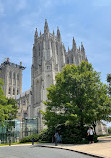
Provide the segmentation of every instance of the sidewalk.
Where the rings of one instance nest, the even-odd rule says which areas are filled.
[[[37,144],[37,146],[47,147],[54,148],[58,148],[68,150],[75,151],[81,153],[88,154],[86,155],[91,155],[96,157],[107,158],[111,158],[111,136],[107,136],[105,137],[101,137],[97,138],[99,139],[99,142],[97,143],[81,145],[64,144],[58,144],[58,146],[54,146],[56,145],[52,143],[53,144],[47,144],[49,143],[45,144],[46,143],[42,144]]]
[[[54,146],[56,145],[53,143],[44,143],[38,144],[34,143],[36,144],[33,146],[38,147],[41,147],[56,148],[67,150],[74,151],[80,153],[86,154],[92,156],[102,158],[111,158],[111,136],[108,136],[104,137],[100,137],[98,138],[99,142],[98,143],[88,144],[82,144],[78,145],[70,144],[58,144],[58,146]],[[18,144],[16,145],[11,145],[14,146],[32,146],[31,144]],[[10,145],[6,145],[4,146],[0,146],[1,147],[5,147]]]

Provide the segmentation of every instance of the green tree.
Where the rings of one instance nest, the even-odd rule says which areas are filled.
[[[109,94],[111,97],[111,74],[107,74],[107,81],[109,84]]]
[[[55,128],[59,126],[60,125],[72,125],[74,126],[79,125],[81,130],[83,130],[85,124],[86,125],[96,125],[96,122],[102,120],[110,120],[109,114],[110,116],[111,112],[111,101],[109,97],[107,95],[108,87],[100,81],[100,73],[96,72],[93,68],[92,65],[87,62],[82,61],[80,65],[76,66],[74,64],[72,65],[67,65],[63,68],[62,72],[57,74],[56,79],[56,84],[47,89],[48,93],[48,100],[43,103],[46,105],[46,112],[42,112],[44,120],[44,123],[50,128]]]
[[[108,127],[108,133],[111,134],[111,127]]]
[[[0,78],[0,124],[3,125],[4,125],[4,121],[7,120],[11,120],[15,118],[16,118],[16,114],[17,114],[18,107],[16,103],[16,100],[12,98],[9,98],[9,99],[4,96],[4,93],[2,88],[3,84],[2,80]]]

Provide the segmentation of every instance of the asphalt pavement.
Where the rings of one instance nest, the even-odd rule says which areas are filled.
[[[99,137],[98,140],[99,140],[98,143],[86,144],[74,144],[76,145],[72,144],[58,144],[58,146],[54,146],[56,145],[54,143],[50,144],[52,143],[47,144],[49,143],[36,144],[39,146],[53,148],[63,149],[65,150],[74,151],[79,153],[83,153],[87,155],[94,156],[100,158],[111,158],[111,136],[105,136],[103,137]]]
[[[89,156],[75,152],[71,151],[63,150],[64,149],[48,148],[39,147],[30,145],[28,146],[6,146],[8,147],[4,146],[0,147],[0,158],[92,158],[92,156]]]

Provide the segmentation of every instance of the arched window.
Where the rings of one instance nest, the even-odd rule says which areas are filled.
[[[39,45],[39,52],[40,50],[40,43]]]
[[[15,81],[15,71],[13,74],[13,78]]]
[[[13,87],[13,95],[15,95],[15,89]]]
[[[57,54],[58,56],[58,47],[56,43],[56,48]]]
[[[38,45],[39,49],[39,57],[40,55],[40,44]]]
[[[73,64],[73,56],[71,56],[71,64]]]
[[[47,51],[47,59],[50,59],[50,53],[51,52]]]
[[[17,96],[19,94],[19,90],[17,88]]]
[[[12,76],[12,72],[10,70],[9,75],[10,80]]]
[[[69,64],[69,58],[67,58],[67,64]]]
[[[53,48],[53,42],[51,40],[51,48]]]
[[[17,80],[19,80],[19,74],[17,74]]]
[[[9,86],[9,92],[7,93],[11,94],[11,88]]]

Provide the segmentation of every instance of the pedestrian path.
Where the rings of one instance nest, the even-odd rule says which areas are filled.
[[[42,144],[35,143],[34,147],[35,146],[36,147],[40,147],[38,146],[43,147],[56,148],[68,150],[77,152],[86,154],[87,155],[88,155],[101,158],[111,158],[111,136],[107,136],[103,137],[99,137],[98,140],[99,140],[98,143],[88,144],[82,144],[78,145],[70,144],[58,144],[56,147],[54,143],[40,143]],[[33,146],[30,144],[19,144],[17,145],[12,145],[15,146]],[[0,146],[1,147],[6,147],[4,146]]]
[[[69,144],[58,144],[58,146],[56,146],[53,144],[38,144],[38,146],[41,146],[48,147],[64,149],[78,152],[83,153],[97,157],[106,158],[111,158],[111,136],[106,136],[108,137],[99,137],[99,141],[98,143],[88,144],[77,145]]]

